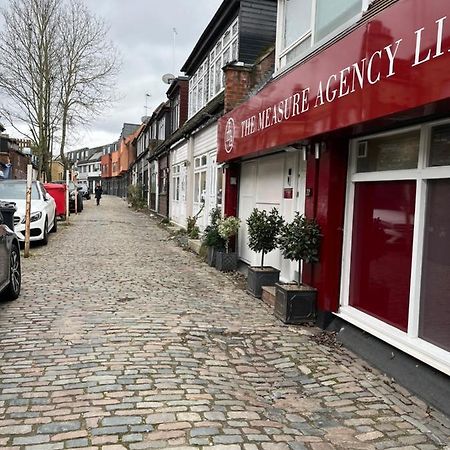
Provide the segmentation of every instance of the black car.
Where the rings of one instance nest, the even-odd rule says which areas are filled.
[[[69,211],[71,212],[75,212],[75,198],[77,198],[77,212],[81,212],[83,209],[83,196],[82,194],[77,187],[74,182],[70,181],[69,182],[68,188],[69,190]],[[56,184],[66,184],[66,180],[59,180],[55,181],[50,182]]]
[[[0,300],[13,300],[19,297],[21,285],[21,269],[19,243],[17,237],[13,231],[13,226],[12,222],[15,209],[14,206],[0,202]]]

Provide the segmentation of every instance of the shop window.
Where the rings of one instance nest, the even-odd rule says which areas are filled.
[[[439,368],[446,358],[445,352],[450,352],[450,210],[450,120],[422,125],[393,133],[358,139],[352,143],[348,189],[349,214],[346,219],[342,307],[341,311],[344,317],[369,331],[374,330],[389,342],[395,336],[405,348],[414,350],[415,356]],[[396,169],[409,169],[400,172]]]
[[[426,223],[425,222],[421,296],[419,336],[424,339],[450,352],[450,303],[449,299],[450,283],[450,179],[442,180],[429,180],[428,183]]]
[[[416,181],[391,181],[389,182],[370,182],[357,184],[355,190],[350,285],[350,305],[405,331],[407,330],[408,319],[412,251],[414,222]]]
[[[432,128],[432,132],[430,150],[429,166],[441,166],[450,165],[450,124],[440,126]]]
[[[398,170],[413,169],[417,168],[420,143],[420,130],[415,130],[409,132],[393,136],[384,136],[358,142],[356,156],[357,163],[356,172],[372,172],[392,170]]]

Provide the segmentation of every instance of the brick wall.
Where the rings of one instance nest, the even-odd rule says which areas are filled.
[[[181,127],[186,121],[188,116],[188,99],[189,85],[187,80],[179,80],[178,83],[179,83],[180,103],[180,122],[179,126]]]
[[[225,89],[224,112],[228,113],[247,99],[251,90],[255,87],[269,79],[274,70],[275,58],[275,50],[270,50],[259,59],[253,66],[233,63],[231,63],[224,68],[225,76]]]

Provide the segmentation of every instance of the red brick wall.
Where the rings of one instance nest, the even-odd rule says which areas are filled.
[[[179,80],[180,105],[180,127],[186,122],[188,115],[188,95],[189,89],[188,80]]]
[[[101,176],[103,178],[110,178],[112,175],[112,163],[111,154],[105,154],[107,155],[102,155],[101,160],[101,165],[102,169]]]
[[[9,159],[12,166],[12,174],[11,178],[16,179],[26,179],[27,175],[27,166],[30,160],[29,160],[28,156],[24,155],[21,153],[14,150],[9,150]]]
[[[252,84],[252,73],[251,68],[244,66],[232,66],[230,65],[224,69],[225,73],[225,89],[224,112],[228,113],[244,101]]]
[[[242,66],[231,64],[224,68],[225,74],[225,113],[229,112],[247,99],[250,90],[265,80],[269,74],[273,73],[275,61],[275,52],[272,50],[263,56],[252,66]]]

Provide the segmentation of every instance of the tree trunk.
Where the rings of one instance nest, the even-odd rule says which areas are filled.
[[[298,262],[298,283],[297,281],[298,286],[301,286],[302,284],[302,262],[300,259]]]
[[[261,260],[261,269],[265,268],[264,267],[264,258],[265,254],[263,250]]]

